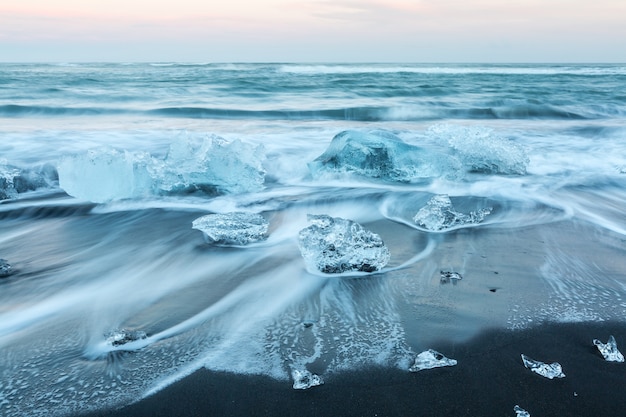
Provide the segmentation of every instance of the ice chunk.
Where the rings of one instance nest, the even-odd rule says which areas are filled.
[[[531,417],[529,412],[528,412],[522,408],[518,405],[515,405],[514,410],[516,414],[516,417]]]
[[[524,149],[513,141],[499,137],[489,128],[476,126],[472,127],[467,127],[447,125],[436,125],[429,130],[431,134],[447,141],[449,145],[468,171],[496,174],[515,175],[525,175],[530,161]]]
[[[292,370],[293,385],[293,389],[298,389],[302,390],[321,385],[324,383],[322,379],[319,375],[313,374],[305,369],[300,370],[296,369]]]
[[[199,141],[189,139],[173,142],[164,161],[157,161],[151,170],[159,189],[168,193],[173,192],[201,190],[210,193],[239,193],[259,191],[263,188],[265,177],[265,172],[262,165],[265,155],[263,147],[250,145],[237,140],[230,142],[216,136],[212,136]]]
[[[308,215],[309,226],[299,232],[299,248],[307,266],[311,270],[318,270],[325,273],[340,273],[350,271],[374,272],[383,268],[390,259],[390,253],[379,235],[365,229],[359,224],[350,220],[339,218],[334,218],[327,215]]]
[[[339,133],[332,140],[327,150],[308,165],[313,176],[319,177],[329,173],[348,173],[366,177],[399,182],[413,182],[428,178],[439,177],[455,177],[461,166],[457,160],[446,155],[408,144],[389,132],[377,130],[369,132],[364,132],[348,130]]]
[[[613,335],[610,335],[606,345],[597,339],[593,339],[593,343],[598,349],[606,361],[619,362],[624,362],[624,357],[620,351],[618,350],[616,341]]]
[[[462,279],[462,275],[460,273],[448,271],[440,271],[440,281],[442,284],[446,284],[451,282],[455,285],[457,281]]]
[[[0,278],[6,277],[10,275],[12,272],[12,266],[4,259],[0,259]]]
[[[415,359],[414,363],[409,369],[410,372],[416,372],[427,369],[431,369],[439,367],[452,366],[456,365],[457,361],[454,359],[450,359],[446,357],[442,354],[432,349],[427,349],[429,350],[419,353]]]
[[[124,329],[119,330],[115,330],[105,335],[106,339],[106,343],[112,346],[118,346],[123,345],[130,342],[147,338],[146,332],[141,331],[136,331]]]
[[[135,155],[128,152],[124,152],[109,148],[93,149],[84,154],[65,157],[58,166],[59,178],[59,185],[68,194],[74,197],[83,199],[98,203],[121,199],[133,198],[149,194],[152,188],[152,181],[146,167],[150,162],[150,158],[147,154]]]
[[[45,165],[35,168],[21,168],[3,163],[0,163],[0,200],[17,198],[18,194],[43,188],[52,187],[58,178],[56,171],[51,165]]]
[[[556,362],[549,364],[534,360],[523,354],[521,356],[525,367],[538,374],[545,377],[550,379],[557,378],[562,378],[566,375],[562,372],[562,368],[560,364]]]
[[[416,224],[429,230],[435,231],[439,231],[457,226],[466,225],[477,224],[483,221],[486,216],[491,213],[492,208],[485,208],[465,214],[461,213],[455,211],[448,195],[435,195],[428,201],[426,205],[419,210],[413,219]]]
[[[264,217],[258,214],[239,212],[234,212],[223,214],[209,214],[196,219],[192,223],[192,228],[199,230],[203,232],[208,242],[230,245],[244,245],[263,240],[267,237],[269,223]]]

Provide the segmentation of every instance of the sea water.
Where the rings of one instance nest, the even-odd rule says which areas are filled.
[[[10,274],[0,278],[0,415],[61,415],[127,404],[201,368],[275,377],[291,389],[294,371],[318,376],[330,384],[335,373],[371,366],[409,368],[417,355],[437,340],[465,341],[488,327],[518,329],[550,321],[624,320],[626,309],[626,262],[623,256],[626,234],[626,65],[229,64],[109,64],[1,64],[0,69],[0,256],[10,267]],[[307,269],[297,239],[309,215],[348,219],[380,237],[390,252],[389,263],[379,271],[330,274]],[[191,223],[204,215],[236,212],[263,216],[269,225],[265,240],[235,247],[211,244]],[[464,277],[460,280],[441,280],[442,270]],[[112,343],[112,335],[141,335]]]

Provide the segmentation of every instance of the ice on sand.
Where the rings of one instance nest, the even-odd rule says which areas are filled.
[[[390,253],[380,236],[364,228],[359,224],[353,221],[340,218],[334,218],[327,215],[308,215],[309,226],[299,231],[299,248],[307,266],[311,270],[318,270],[325,273],[339,273],[353,271],[374,272],[382,269],[388,262],[390,258]]]
[[[492,208],[485,208],[465,214],[455,211],[450,198],[446,195],[435,195],[428,201],[426,205],[419,210],[413,219],[416,224],[428,230],[439,231],[451,228],[457,226],[477,224],[483,221],[486,216],[491,213]]]
[[[522,408],[518,405],[515,405],[514,410],[516,414],[516,417],[531,417],[529,412],[528,412]]]
[[[130,342],[147,338],[147,334],[143,331],[137,330],[120,329],[112,331],[105,335],[106,339],[106,343],[112,346],[118,346],[123,345]]]
[[[606,345],[597,339],[593,339],[593,343],[598,349],[606,361],[617,362],[624,362],[624,357],[622,353],[618,350],[616,341],[613,335],[610,335]]]
[[[232,245],[244,245],[266,239],[269,225],[268,221],[261,215],[252,213],[236,212],[222,214],[209,214],[196,219],[192,223],[192,228],[202,231],[207,241],[213,243]]]
[[[305,369],[298,370],[297,368],[292,370],[293,385],[293,389],[303,390],[308,389],[312,387],[321,385],[324,383],[322,379],[319,375],[312,373]]]
[[[442,354],[432,349],[425,350],[427,351],[419,353],[415,359],[414,363],[409,369],[410,372],[417,372],[422,370],[448,366],[453,366],[457,364],[457,361],[454,359],[450,359],[446,357]]]
[[[0,259],[0,278],[9,276],[12,272],[12,267],[7,260],[3,259]]]
[[[561,365],[557,362],[549,364],[535,360],[534,360],[523,354],[520,354],[525,367],[538,374],[549,379],[558,378],[564,378],[565,374],[563,373]]]

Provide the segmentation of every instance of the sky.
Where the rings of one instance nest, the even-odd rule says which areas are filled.
[[[626,62],[626,0],[620,0],[233,0],[0,0],[0,62],[144,62],[417,62]]]

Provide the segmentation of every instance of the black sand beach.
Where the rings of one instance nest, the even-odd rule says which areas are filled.
[[[83,417],[111,416],[515,416],[514,406],[518,405],[534,416],[626,416],[626,363],[605,362],[592,341],[595,337],[605,342],[612,333],[615,337],[619,348],[626,346],[626,323],[598,323],[548,324],[521,331],[494,330],[486,332],[464,344],[437,343],[431,347],[458,361],[458,366],[427,370],[411,373],[396,369],[368,369],[325,376],[325,384],[305,391],[292,390],[290,381],[277,381],[266,377],[238,375],[200,370],[152,396],[118,410],[109,410],[88,414]],[[549,380],[525,368],[520,357],[522,353],[542,362],[560,362],[566,378]]]

